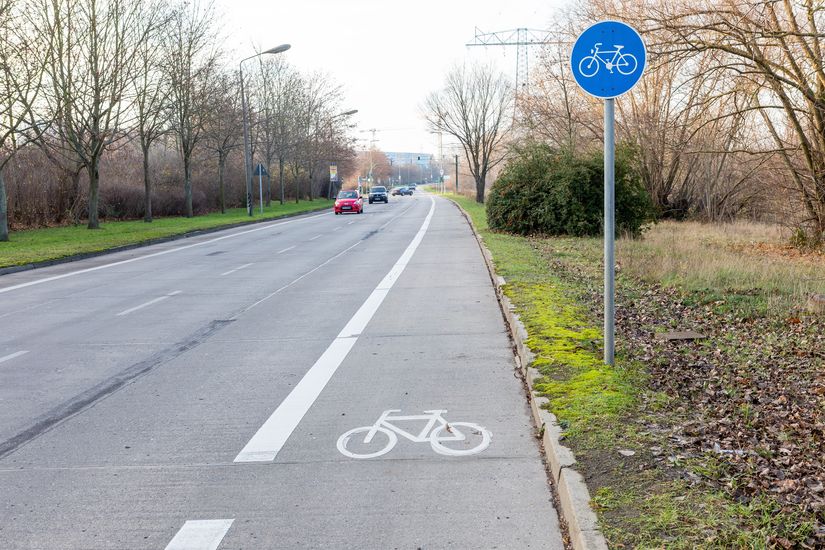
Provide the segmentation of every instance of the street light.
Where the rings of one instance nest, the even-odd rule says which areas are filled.
[[[244,148],[247,196],[247,210],[249,217],[253,216],[252,195],[252,176],[251,157],[249,145],[249,133],[248,124],[247,103],[244,88],[244,78],[242,68],[242,62],[267,54],[278,54],[286,51],[292,47],[288,44],[283,44],[278,46],[241,60],[239,64],[239,70],[241,85],[243,119],[244,137]]]
[[[332,116],[327,119],[327,123],[330,129],[330,140],[332,137],[332,121],[338,118],[354,115],[359,112],[356,108],[352,110],[346,111]],[[332,179],[330,178],[328,189],[327,198],[330,199],[332,198]]]

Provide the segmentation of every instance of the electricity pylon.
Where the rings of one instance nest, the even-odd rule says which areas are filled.
[[[522,28],[504,31],[485,33],[476,27],[474,40],[465,46],[517,46],[516,54],[517,60],[515,85],[517,101],[519,96],[527,93],[529,84],[529,57],[527,47],[532,46],[554,44],[561,42],[552,38],[551,31]]]

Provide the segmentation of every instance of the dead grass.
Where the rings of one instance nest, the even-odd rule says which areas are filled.
[[[712,302],[729,303],[732,295],[738,307],[752,308],[759,314],[787,315],[803,308],[812,293],[825,293],[825,256],[817,252],[803,253],[785,245],[788,238],[787,232],[783,227],[746,222],[718,225],[703,224],[694,222],[662,222],[652,227],[639,239],[622,238],[617,243],[617,256],[620,269],[647,282],[675,286]]]

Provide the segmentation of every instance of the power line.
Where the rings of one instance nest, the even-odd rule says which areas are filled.
[[[516,77],[516,97],[528,91],[529,79],[529,62],[528,47],[555,44],[567,44],[568,42],[553,39],[552,31],[523,28],[486,33],[475,27],[475,35],[473,40],[465,45],[469,46],[516,46],[517,50]]]

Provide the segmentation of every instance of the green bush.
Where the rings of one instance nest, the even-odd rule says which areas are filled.
[[[603,221],[603,153],[576,154],[568,151],[556,150],[545,144],[534,144],[518,149],[516,157],[508,163],[492,187],[487,202],[487,215],[489,226],[494,229],[519,234],[535,234],[589,236],[601,234]],[[617,147],[615,168],[616,192],[616,233],[638,234],[645,223],[653,220],[655,210],[634,166],[634,151],[630,147]]]

